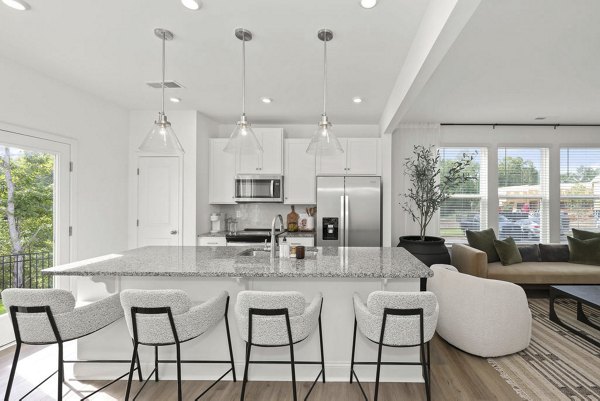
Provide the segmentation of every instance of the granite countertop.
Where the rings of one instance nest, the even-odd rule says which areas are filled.
[[[433,276],[433,271],[417,259],[403,248],[391,247],[380,248],[372,247],[350,247],[346,248],[328,247],[312,248],[317,250],[316,254],[307,250],[307,257],[301,260],[276,258],[271,260],[267,252],[264,256],[243,256],[239,254],[249,249],[261,249],[257,247],[235,247],[154,246],[135,249],[116,254],[112,254],[63,265],[43,270],[43,274],[71,276],[153,276],[194,277],[303,277],[322,278],[327,277],[350,278],[424,278]]]

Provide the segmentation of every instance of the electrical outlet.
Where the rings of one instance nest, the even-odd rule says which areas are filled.
[[[241,210],[236,210],[236,218],[239,218],[237,219],[241,218],[242,215]]]

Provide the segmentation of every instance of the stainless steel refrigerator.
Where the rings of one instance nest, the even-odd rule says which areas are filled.
[[[347,176],[330,177],[320,176],[317,179],[317,246],[380,247],[382,242],[381,227],[381,177]]]

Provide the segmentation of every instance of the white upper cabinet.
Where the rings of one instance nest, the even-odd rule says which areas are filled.
[[[285,139],[285,159],[284,182],[284,204],[316,204],[316,160],[315,155],[306,153],[306,151],[311,139]]]
[[[228,141],[228,138],[214,138],[209,140],[210,147],[209,156],[209,202],[212,204],[235,204],[234,197],[234,184],[236,161],[235,154],[224,152],[223,150]]]
[[[316,160],[317,168],[317,175],[345,175],[346,171],[347,139],[339,139],[343,149],[345,153],[340,153],[332,155],[320,156],[322,155],[317,156]]]
[[[263,148],[263,152],[259,154],[241,154],[238,156],[237,171],[238,174],[260,174],[283,175],[283,129],[279,128],[255,128],[254,131],[258,140]]]
[[[346,174],[353,175],[380,175],[378,166],[380,161],[379,152],[379,148],[380,140],[378,139],[364,138],[366,139],[347,139],[347,145],[345,150],[346,156]]]
[[[379,148],[380,140],[376,138],[339,138],[345,153],[340,154],[323,156],[318,156],[316,160],[317,168],[317,175],[380,175],[380,152]]]

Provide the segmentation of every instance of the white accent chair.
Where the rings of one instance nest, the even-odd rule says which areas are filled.
[[[323,298],[319,292],[307,306],[304,296],[300,293],[293,291],[270,292],[260,291],[241,291],[238,295],[235,310],[240,336],[246,343],[246,355],[244,375],[240,400],[244,400],[248,375],[249,365],[253,363],[281,363],[281,361],[250,361],[251,346],[268,347],[290,347],[290,361],[292,376],[293,400],[297,401],[295,370],[295,364],[313,364],[322,366],[320,371],[304,399],[307,399],[319,378],[325,383],[325,373],[321,319],[321,314]],[[318,328],[319,333],[321,361],[296,361],[294,357],[294,345],[304,340]]]
[[[235,383],[236,377],[228,319],[229,294],[224,291],[199,305],[193,306],[191,300],[183,290],[138,290],[128,289],[121,292],[121,302],[128,328],[134,343],[134,348],[125,399],[129,400],[134,367],[134,361],[139,345],[154,346],[154,368],[134,398],[138,396],[149,379],[154,374],[155,381],[159,380],[158,371],[159,363],[175,363],[177,368],[178,394],[178,400],[182,401],[181,372],[181,363],[187,363],[221,363],[225,361],[197,360],[181,360],[180,344],[198,337],[224,320],[228,344],[230,368],[198,396],[196,401],[204,395],[226,375],[231,372]],[[176,361],[159,360],[158,353],[158,346],[176,345]]]
[[[433,265],[434,277],[428,279],[427,286],[428,290],[436,294],[440,307],[440,314],[437,329],[437,333],[450,344],[468,353],[483,357],[494,357],[516,353],[528,347],[530,341],[532,318],[524,290],[519,286],[509,282],[482,278],[458,272],[452,265]]]
[[[355,319],[351,360],[350,383],[355,379],[366,401],[368,398],[354,370],[355,365],[377,365],[374,401],[378,400],[379,383],[381,366],[382,347],[419,347],[420,355],[420,362],[384,362],[385,365],[420,365],[425,383],[427,400],[431,399],[430,384],[431,380],[430,365],[430,350],[429,343],[435,332],[439,309],[436,297],[432,292],[399,292],[375,291],[369,295],[366,305],[357,293],[353,296]],[[377,362],[355,362],[355,352],[357,327],[366,338],[378,345],[378,355]]]
[[[122,318],[123,314],[118,294],[113,295],[78,308],[74,297],[70,292],[59,289],[14,289],[3,290],[1,296],[3,302],[10,314],[16,341],[15,353],[5,395],[5,400],[9,400],[14,378],[18,363],[22,344],[37,345],[58,344],[58,363],[57,370],[27,393],[22,399],[26,397],[52,376],[58,373],[58,385],[57,400],[62,400],[62,387],[64,379],[64,363],[79,362],[63,360],[63,344],[68,341],[74,340],[91,334]],[[126,373],[85,397],[88,398],[127,375]],[[101,360],[88,360],[87,362],[104,362]]]

